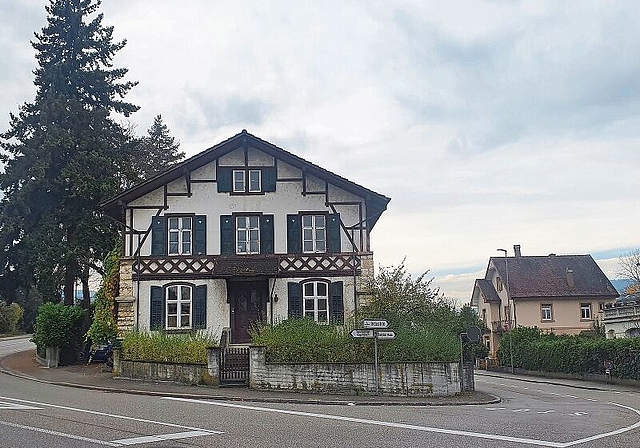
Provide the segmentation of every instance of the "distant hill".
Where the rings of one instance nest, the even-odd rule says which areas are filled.
[[[617,280],[610,280],[612,284],[621,295],[625,289],[631,282],[628,280],[615,279]]]

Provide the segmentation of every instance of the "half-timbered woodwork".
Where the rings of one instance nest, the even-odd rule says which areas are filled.
[[[340,322],[355,312],[367,278],[373,275],[373,255],[370,250],[370,232],[389,202],[388,198],[324,169],[274,145],[243,131],[233,137],[120,194],[103,204],[105,211],[122,223],[123,247],[120,275],[120,294],[117,299],[119,331],[125,332],[133,327],[179,331],[204,328],[219,336],[225,331],[233,344],[249,342],[248,328],[256,321],[276,322],[291,317],[309,317],[320,323]]]

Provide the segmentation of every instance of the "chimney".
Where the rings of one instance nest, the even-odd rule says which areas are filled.
[[[516,258],[521,257],[521,246],[519,245],[514,245],[514,253]]]
[[[566,271],[566,275],[567,283],[570,288],[574,288],[575,284],[574,275],[574,273],[572,269],[567,268]]]

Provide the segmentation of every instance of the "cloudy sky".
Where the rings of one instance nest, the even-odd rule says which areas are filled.
[[[523,255],[592,254],[611,279],[616,275],[618,256],[640,246],[640,5],[637,1],[424,1],[320,1],[106,0],[101,8],[105,25],[114,25],[116,39],[127,39],[128,45],[116,56],[115,65],[129,69],[129,79],[140,83],[126,98],[142,108],[128,120],[143,134],[152,124],[154,115],[161,114],[189,157],[243,129],[393,199],[372,234],[377,265],[396,265],[406,256],[406,266],[415,274],[428,270],[445,295],[468,301],[475,278],[482,277],[489,256],[500,256],[496,249],[521,244]],[[7,130],[9,113],[16,112],[19,104],[33,99],[34,52],[28,41],[46,24],[45,0],[0,1],[0,130]]]

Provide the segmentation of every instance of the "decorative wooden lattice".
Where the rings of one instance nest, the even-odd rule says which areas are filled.
[[[352,275],[355,270],[359,275],[361,266],[360,257],[347,253],[342,254],[308,254],[260,256],[260,260],[248,258],[243,261],[243,257],[222,257],[218,256],[196,257],[143,257],[133,260],[133,275],[134,279],[149,278],[179,278],[226,277],[232,275],[242,275],[238,269],[230,269],[228,265],[233,261],[242,262],[251,267],[251,275],[288,276],[317,274],[318,275]]]

